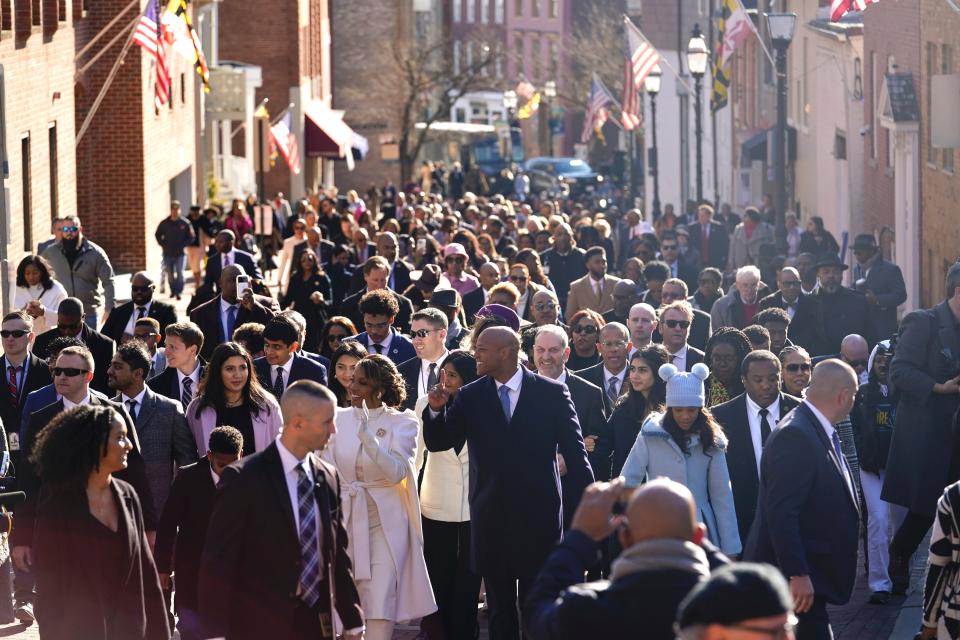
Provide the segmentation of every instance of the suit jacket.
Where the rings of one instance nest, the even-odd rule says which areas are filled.
[[[723,428],[728,440],[726,455],[735,504],[737,519],[741,540],[747,540],[756,513],[759,484],[757,453],[754,448],[748,420],[746,394],[741,394],[730,400],[711,408],[711,412],[717,421]],[[772,428],[793,409],[800,403],[800,399],[781,392],[779,399],[779,415],[767,417]]]
[[[407,338],[399,333],[396,328],[391,328],[392,338],[390,345],[389,352],[382,354],[398,365],[416,357],[416,351],[411,341]],[[368,335],[365,331],[355,336],[348,337],[343,341],[356,341],[366,348],[369,346]]]
[[[525,303],[522,308],[517,309],[517,313],[522,320],[534,321],[533,312],[533,299],[536,293],[544,289],[545,288],[532,282],[528,282],[527,287],[527,297]]]
[[[685,371],[690,372],[695,364],[705,362],[705,353],[702,351],[694,347],[688,343],[685,365]]]
[[[609,416],[612,412],[613,408],[607,394],[607,388],[604,382],[604,365],[602,360],[597,364],[582,370],[575,372],[579,377],[600,389],[602,393],[603,410],[604,416]],[[627,372],[625,369],[623,381],[619,389],[619,396],[623,396],[627,391],[629,387],[629,382],[627,378]]]
[[[871,344],[889,338],[897,332],[898,327],[897,310],[898,306],[906,301],[907,297],[905,285],[900,267],[893,263],[878,257],[867,273],[864,289],[873,291],[877,299],[877,306],[871,306],[868,318],[869,333],[867,337]],[[858,264],[854,269],[854,279],[860,269]]]
[[[24,405],[19,426],[19,442],[22,455],[26,456],[28,453],[24,443],[30,420],[32,416],[35,412],[48,406],[56,402],[60,399],[52,382],[51,383],[34,391],[30,392]],[[91,388],[90,391],[91,395],[96,396],[101,399],[108,400],[107,396]]]
[[[177,401],[182,401],[182,390],[177,373],[177,369],[173,367],[167,367],[164,371],[147,381],[146,386],[155,393]],[[201,380],[206,367],[206,363],[203,359],[199,359],[200,368],[199,375]],[[196,385],[193,389],[194,394],[197,393]]]
[[[208,256],[204,279],[204,284],[211,286],[215,291],[219,291],[219,283],[222,270],[222,254],[214,252]],[[246,274],[252,278],[263,279],[263,275],[252,254],[240,249],[234,249],[234,263],[243,267]]]
[[[136,311],[136,306],[132,300],[114,308],[101,329],[101,333],[119,344],[123,336],[125,328]],[[177,314],[175,308],[171,305],[154,299],[150,304],[150,308],[147,317],[156,319],[160,325],[160,339],[162,343],[166,327],[177,322]]]
[[[361,328],[364,326],[363,321],[363,317],[359,310],[359,304],[360,300],[367,292],[366,287],[344,299],[340,309],[340,314],[350,318],[356,327]],[[411,317],[413,313],[413,306],[410,300],[397,292],[391,291],[399,306],[399,311],[395,319],[394,326],[402,332],[407,332],[410,328]]]
[[[730,240],[725,225],[715,220],[710,223],[708,241],[708,251],[704,251],[702,240],[702,225],[698,222],[688,226],[689,236],[689,246],[697,250],[700,255],[704,267],[714,267],[724,271],[727,265]]]
[[[404,379],[406,390],[406,398],[403,405],[403,409],[409,409],[413,410],[419,397],[419,384],[423,359],[418,357],[414,357],[402,362],[397,367],[398,371]],[[438,367],[437,374],[439,377],[439,370],[443,365],[446,358],[442,358],[437,363]]]
[[[576,411],[583,436],[597,436],[594,450],[587,455],[596,480],[608,480],[610,476],[610,469],[612,449],[612,432],[607,422],[606,399],[602,389],[579,375],[568,370],[565,381]],[[564,513],[572,516],[579,501],[580,495],[571,496],[572,500],[568,500],[565,492],[564,499]],[[565,482],[567,475],[561,478],[565,489],[569,483]]]
[[[110,578],[114,591],[110,599],[103,599],[101,584],[104,567],[96,561],[100,555],[93,550],[104,543],[91,544],[92,540],[102,539],[102,527],[90,517],[86,496],[83,490],[46,495],[37,512],[36,536],[32,546],[35,560],[34,573],[38,587],[38,610],[56,612],[43,618],[44,638],[65,639],[81,637],[92,640],[107,640],[111,638],[132,638],[148,640],[166,640],[171,636],[165,604],[153,558],[146,543],[143,513],[140,500],[134,487],[115,476],[110,488],[118,507],[118,533],[123,553]],[[108,633],[103,620],[111,620]],[[17,512],[18,528],[22,516]]]
[[[556,452],[563,454],[572,491],[581,491],[593,480],[575,408],[566,386],[523,369],[519,398],[509,424],[502,412],[494,379],[485,376],[461,388],[451,404],[433,418],[429,406],[423,412],[424,441],[429,451],[436,452],[462,446],[466,442],[470,452],[469,468],[472,566],[480,575],[509,577],[534,576],[553,546],[562,536],[562,504]]]
[[[810,345],[807,349],[812,356],[839,353],[842,339],[851,334],[860,334],[869,340],[870,336],[868,323],[871,310],[864,295],[851,289],[841,286],[835,294],[828,294],[821,288],[814,294],[807,296],[811,304],[813,320],[811,327]]]
[[[157,514],[162,512],[167,499],[174,476],[174,470],[178,467],[194,463],[198,458],[198,450],[184,416],[180,402],[155,393],[146,387],[141,406],[136,407],[137,416],[135,423],[152,498]],[[111,399],[118,404],[122,403],[119,395]]]
[[[205,337],[200,353],[201,357],[208,360],[217,345],[232,339],[232,337],[224,336],[220,310],[221,296],[218,295],[211,300],[197,307],[190,314],[190,319],[199,326]],[[254,294],[254,301],[252,310],[248,310],[241,304],[238,310],[234,327],[238,327],[242,324],[249,322],[265,324],[276,314],[271,305],[271,298]]]
[[[107,381],[107,369],[115,351],[116,346],[113,340],[98,332],[84,322],[81,339],[92,353],[95,363],[94,376],[90,386],[94,389],[108,396],[112,394]],[[46,358],[48,349],[51,342],[60,335],[58,328],[54,327],[37,336],[34,341],[33,352],[38,358]]]
[[[608,274],[603,277],[600,297],[598,298],[589,274],[571,282],[565,306],[566,313],[565,318],[569,320],[579,309],[591,309],[601,314],[613,307],[612,293],[615,285],[620,279]]]
[[[840,605],[849,601],[856,577],[858,540],[860,521],[859,507],[846,482],[842,471],[843,459],[838,458],[820,423],[806,403],[801,403],[781,424],[768,440],[761,461],[760,485],[756,516],[749,537],[744,556],[747,561],[766,562],[778,567],[785,576],[810,576],[816,595],[831,604]]]
[[[333,251],[336,245],[329,240],[321,239],[318,247],[314,250],[321,264],[326,265],[330,263]],[[299,265],[299,260],[300,256],[305,249],[310,248],[309,241],[305,239],[294,246],[291,267],[291,272],[295,270]]]
[[[181,468],[177,473],[161,515],[156,537],[155,554],[158,573],[175,573],[176,607],[197,611],[199,607],[197,586],[201,557],[210,517],[213,510],[216,488],[208,460],[204,457],[198,462]]]
[[[277,443],[271,443],[264,451],[242,459],[224,470],[202,553],[198,586],[201,616],[205,624],[205,637],[225,636],[229,640],[258,640],[269,637],[294,638],[294,610],[299,606],[296,594],[302,567],[301,547]],[[321,609],[328,612],[335,608],[347,630],[363,626],[363,614],[353,577],[351,560],[347,552],[348,537],[343,525],[339,480],[335,469],[312,454],[307,457],[314,476],[314,492],[321,524],[323,575],[326,584],[321,588]]]
[[[20,442],[19,427],[28,395],[34,391],[52,383],[47,363],[31,353],[27,353],[26,379],[21,383],[18,397],[15,401],[11,395],[0,390],[0,423],[6,430],[7,439],[0,446],[0,451],[9,450],[13,454],[18,454],[20,450]],[[4,356],[0,361],[0,372],[6,381],[8,375],[7,371],[8,363]]]
[[[319,362],[305,356],[294,353],[289,378],[284,380],[284,388],[297,381],[304,379],[316,381],[325,386],[327,385],[327,368]],[[269,391],[273,392],[273,380],[274,376],[272,366],[267,362],[266,357],[261,357],[254,360],[254,366],[261,385]]]
[[[146,530],[155,532],[158,518],[154,507],[144,461],[137,432],[125,407],[91,394],[90,404],[111,407],[121,415],[125,421],[132,448],[128,455],[128,464],[127,468],[112,475],[130,483],[140,498]],[[28,455],[21,459],[18,475],[19,488],[26,493],[26,501],[18,508],[17,525],[11,536],[11,546],[33,546],[38,505],[45,497],[41,480],[34,464]],[[22,450],[32,453],[38,433],[55,417],[64,410],[64,404],[62,399],[33,413],[30,418],[27,431],[21,443]]]
[[[695,309],[688,336],[688,344],[701,351],[705,351],[706,345],[712,334],[713,325],[711,315],[704,311]],[[662,343],[662,335],[658,327],[654,332],[651,339],[655,343]]]
[[[475,320],[476,314],[485,304],[485,291],[483,287],[479,287],[462,296],[462,304],[463,310],[466,315],[467,323],[472,326]]]

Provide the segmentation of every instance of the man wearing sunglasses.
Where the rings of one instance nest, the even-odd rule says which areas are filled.
[[[398,365],[398,370],[404,378],[407,392],[404,408],[413,409],[418,398],[428,394],[430,389],[437,384],[441,367],[449,353],[445,345],[449,326],[447,317],[440,309],[426,308],[414,313],[412,320],[412,340],[417,356]]]
[[[816,320],[813,315],[812,300],[801,293],[802,285],[800,273],[795,267],[786,267],[778,274],[779,290],[761,299],[760,304],[761,312],[767,309],[774,308],[782,309],[787,315],[790,320],[788,331],[789,342],[804,346],[809,345],[816,335],[814,329]]]
[[[91,386],[96,390],[105,395],[110,393],[106,372],[106,364],[110,362],[115,350],[115,342],[108,337],[98,332],[83,320],[83,304],[79,299],[73,297],[62,300],[58,308],[57,325],[41,334],[34,339],[33,352],[39,357],[46,356],[51,342],[58,337],[71,337],[79,339],[93,355],[95,361],[102,364],[101,371],[95,372]]]
[[[677,366],[678,370],[688,372],[692,369],[693,365],[704,361],[705,356],[704,352],[688,344],[689,333],[693,318],[693,308],[686,300],[678,300],[660,309],[660,318],[658,324],[658,329],[662,338],[662,343],[670,355],[670,362]]]
[[[134,335],[137,320],[147,317],[155,318],[159,322],[161,336],[168,325],[177,322],[177,314],[175,309],[172,305],[154,299],[155,285],[148,272],[142,271],[135,274],[131,280],[131,301],[125,303],[116,307],[102,327],[101,332],[118,344]]]
[[[100,313],[104,313],[104,322],[113,308],[115,296],[114,289],[114,272],[107,253],[99,246],[83,236],[83,230],[79,216],[64,216],[61,228],[61,240],[46,248],[42,255],[50,264],[59,281],[65,288],[70,296],[82,300],[85,322],[92,327],[100,326],[98,320]],[[103,295],[98,291],[102,285]]]
[[[30,393],[52,382],[47,363],[32,353],[30,348],[35,336],[33,329],[33,319],[23,311],[15,311],[5,316],[0,329],[0,339],[2,339],[3,355],[0,363],[7,388],[6,392],[0,389],[0,419],[7,432],[9,447],[15,466],[19,461],[19,427],[25,402]],[[2,450],[8,449],[4,444]]]

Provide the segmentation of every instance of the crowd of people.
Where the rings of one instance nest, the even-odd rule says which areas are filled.
[[[475,639],[482,602],[492,640],[602,637],[721,638],[736,630],[773,637],[832,638],[827,608],[850,600],[862,542],[873,604],[885,604],[909,587],[911,558],[932,526],[923,637],[959,635],[960,443],[953,426],[960,399],[960,264],[950,267],[943,303],[898,317],[907,295],[902,276],[871,234],[856,235],[849,261],[820,219],[787,215],[787,243],[777,248],[770,205],[737,213],[703,203],[650,220],[639,210],[461,192],[445,199],[441,188],[399,192],[390,184],[374,198],[323,190],[291,204],[279,193],[272,203],[273,237],[257,237],[252,199],[182,213],[177,201],[156,231],[163,269],[133,274],[130,300],[118,304],[110,260],[73,214],[54,220],[53,237],[21,261],[1,333],[7,393],[0,393],[6,488],[25,492],[25,502],[1,513],[6,526],[0,619],[37,620],[42,638],[168,639],[174,624],[182,638],[391,638],[396,623],[418,620],[424,639]]]

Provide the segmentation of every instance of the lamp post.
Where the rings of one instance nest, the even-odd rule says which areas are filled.
[[[508,167],[512,165],[513,159],[513,142],[512,135],[514,112],[518,104],[518,98],[515,90],[506,90],[503,94],[503,105],[506,111],[506,118],[508,127],[507,146],[506,150],[507,154],[506,162]]]
[[[785,215],[787,204],[786,175],[786,119],[787,97],[786,74],[787,50],[792,40],[797,15],[793,13],[765,13],[771,41],[776,53],[777,95],[777,122],[776,133],[773,143],[773,152],[777,193],[776,208],[775,240],[778,251],[786,256],[787,246]]]
[[[545,115],[547,130],[547,141],[548,155],[553,157],[553,141],[552,120],[553,102],[557,95],[557,85],[555,81],[551,80],[545,83],[543,93],[548,102],[545,106]]]
[[[695,125],[696,147],[696,197],[698,204],[703,201],[703,170],[702,147],[703,138],[702,121],[702,81],[707,69],[709,55],[709,51],[698,24],[694,28],[687,50],[687,60],[688,68],[695,81]]]
[[[659,64],[655,66],[646,77],[644,81],[645,92],[650,96],[651,112],[651,122],[652,146],[649,163],[653,180],[653,220],[659,219],[661,213],[660,209],[661,205],[659,195],[659,177],[657,131],[657,120],[656,99],[661,87],[662,71]]]

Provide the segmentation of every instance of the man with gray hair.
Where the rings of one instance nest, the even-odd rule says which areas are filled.
[[[631,349],[630,334],[626,327],[622,324],[616,322],[605,325],[599,332],[598,349],[601,356],[601,362],[577,373],[581,377],[604,390],[604,398],[605,414],[610,415],[620,396],[624,394],[629,383],[627,379],[627,358]]]
[[[740,329],[753,324],[753,318],[760,309],[758,294],[761,276],[758,268],[753,265],[748,265],[738,269],[735,278],[735,285],[726,295],[715,302],[711,312],[713,330],[728,326]]]

